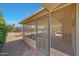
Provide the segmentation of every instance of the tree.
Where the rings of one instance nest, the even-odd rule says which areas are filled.
[[[3,17],[2,12],[0,12],[0,49],[4,46],[7,34],[7,27]]]
[[[8,26],[7,24],[8,32],[14,32],[16,29],[15,24],[9,24]]]

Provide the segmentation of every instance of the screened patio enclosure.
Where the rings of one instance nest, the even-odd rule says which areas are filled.
[[[61,51],[58,53],[56,54],[60,55],[64,54],[63,53],[65,53],[64,56],[65,54],[68,55],[74,55],[75,47],[75,40],[73,40],[73,37],[76,37],[71,35],[76,34],[72,32],[75,30],[73,30],[75,27],[76,17],[75,19],[76,15],[76,4],[72,4],[68,6],[67,6],[56,11],[51,13],[51,18],[52,16],[51,23],[51,48],[55,48],[54,49],[59,51]],[[53,54],[57,52],[52,51],[53,53],[51,54]],[[62,54],[60,53],[61,52],[63,52]]]
[[[75,21],[76,23],[76,4],[55,4],[49,3],[51,4],[43,4],[44,6],[44,8],[38,12],[31,16],[27,19],[24,20],[19,23],[22,24],[23,24],[27,30],[24,31],[27,33],[24,33],[24,39],[22,39],[26,42],[32,47],[39,52],[36,53],[40,52],[41,55],[49,56],[47,55],[56,56],[63,56],[70,55],[74,55],[76,54],[75,39],[75,33],[76,35],[75,28],[76,30],[75,26],[76,27],[75,23],[76,25]]]
[[[36,21],[32,21],[30,22],[26,25],[23,25],[24,27],[23,31],[24,29],[24,38],[27,43],[28,44],[34,48],[35,50],[36,48],[36,38],[37,40],[36,35]],[[25,30],[26,29],[28,30]]]
[[[46,15],[40,18],[37,19],[39,20],[35,20],[27,23],[27,25],[24,25],[26,29],[27,28],[29,29],[25,31],[26,30],[23,30],[27,33],[24,34],[24,38],[26,42],[34,48],[41,52],[42,55],[49,55],[49,45],[48,47],[49,42],[48,44],[49,39],[48,34],[49,36],[48,31],[48,15]]]

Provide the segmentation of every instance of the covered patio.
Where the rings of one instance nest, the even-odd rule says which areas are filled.
[[[19,23],[23,25],[23,40],[29,45],[37,51],[39,52],[36,52],[42,54],[40,55],[44,55],[49,56],[47,55],[56,56],[63,56],[72,55],[76,55],[76,42],[75,44],[76,40],[75,41],[76,37],[76,30],[75,32],[76,28],[76,4],[70,4],[62,3],[64,4],[58,3],[47,3],[43,4],[44,9],[43,7],[42,9],[38,11],[34,14],[26,19],[23,20]]]

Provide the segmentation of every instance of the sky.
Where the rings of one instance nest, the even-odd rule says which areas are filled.
[[[0,2],[0,11],[3,13],[4,19],[5,20],[7,24],[14,24],[18,26],[19,24],[18,23],[22,20],[28,17],[29,16],[30,16],[37,11],[42,8],[42,4],[38,3],[3,3],[1,4]]]

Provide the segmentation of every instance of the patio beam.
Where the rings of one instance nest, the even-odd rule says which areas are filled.
[[[42,16],[48,14],[47,10],[45,9],[43,9],[39,11],[34,14],[26,19],[22,20],[19,24],[29,24],[29,22],[30,22],[37,19]]]

